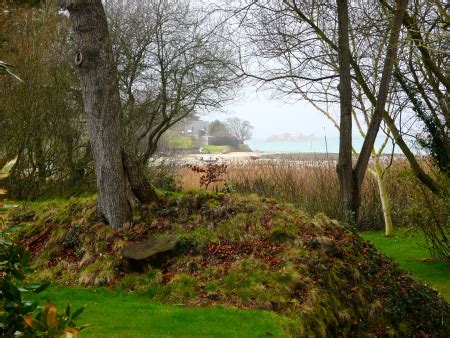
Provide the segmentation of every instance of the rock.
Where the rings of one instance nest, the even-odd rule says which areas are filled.
[[[172,250],[175,248],[177,241],[177,236],[161,236],[142,243],[137,243],[131,244],[123,248],[122,253],[123,257],[129,258],[137,260],[141,260],[146,259],[160,253]]]

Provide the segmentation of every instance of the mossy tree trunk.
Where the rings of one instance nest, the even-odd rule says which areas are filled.
[[[101,0],[58,0],[59,5],[69,11],[71,20],[77,43],[77,50],[75,58],[75,63],[79,70],[84,103],[92,152],[95,164],[96,181],[99,194],[98,201],[98,216],[102,217],[114,228],[121,228],[126,219],[130,216],[134,199],[144,203],[154,196],[148,192],[150,185],[146,184],[141,172],[129,156],[122,157],[126,154],[121,145],[120,100],[116,65],[114,59],[105,11]]]

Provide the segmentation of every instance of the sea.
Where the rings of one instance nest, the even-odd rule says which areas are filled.
[[[253,151],[276,153],[339,153],[339,137],[331,137],[326,139],[319,139],[300,141],[273,141],[265,139],[252,139],[245,142]],[[393,147],[392,141],[387,143],[382,153],[393,153],[400,153],[400,149],[397,147]],[[359,152],[363,143],[363,138],[354,138],[352,141],[356,151]],[[374,147],[377,149],[381,146],[382,141],[377,140]]]

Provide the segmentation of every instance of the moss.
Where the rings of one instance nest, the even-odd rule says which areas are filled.
[[[272,229],[269,235],[269,239],[272,241],[277,242],[286,242],[293,241],[295,240],[297,236],[294,230],[289,227],[283,226],[279,226]]]
[[[160,283],[161,279],[161,275],[160,271],[159,274],[155,272],[155,274],[127,274],[118,282],[117,287],[123,290],[127,291],[131,291],[140,293],[144,293],[148,290],[150,286],[156,286]],[[151,270],[154,271],[156,270]]]
[[[159,287],[159,288],[154,298],[160,300],[167,302],[184,302],[197,296],[198,292],[199,281],[193,277],[189,275],[185,274],[176,274],[172,279],[169,284]]]
[[[11,222],[17,223],[28,222],[33,221],[37,213],[35,209],[27,205],[20,205],[19,207],[15,208],[9,209],[8,213],[8,217]]]
[[[220,304],[272,310],[295,319],[298,336],[371,336],[440,334],[448,329],[449,307],[434,291],[403,272],[391,261],[377,252],[375,248],[324,215],[318,215],[311,221],[302,212],[290,205],[254,196],[241,196],[237,194],[215,194],[204,191],[195,191],[187,193],[161,193],[160,202],[141,207],[134,216],[133,222],[120,231],[114,231],[108,225],[92,222],[90,217],[95,209],[95,199],[56,201],[28,205],[6,220],[9,225],[24,223],[18,237],[28,245],[33,254],[33,263],[39,270],[34,275],[40,279],[51,279],[66,284],[93,286],[105,285],[142,293],[158,301],[198,305]],[[143,241],[156,234],[178,235],[179,239],[176,249],[158,266],[161,271],[147,265],[157,263],[148,261],[140,274],[129,271],[131,264],[126,264],[120,256],[120,249],[129,242]]]

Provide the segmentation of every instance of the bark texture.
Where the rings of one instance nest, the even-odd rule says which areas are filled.
[[[98,203],[98,214],[104,217],[113,228],[120,228],[130,214],[130,206],[127,199],[126,180],[122,160],[120,138],[120,102],[117,78],[117,68],[114,61],[105,12],[101,0],[60,0],[59,4],[69,12],[78,47],[75,63],[79,69],[81,85],[93,157],[95,162],[96,181],[99,194]]]
[[[158,199],[157,195],[154,189],[149,182],[145,179],[138,161],[137,161],[132,154],[122,150],[122,155],[123,165],[126,177],[130,188],[134,198],[140,203],[149,203]]]
[[[353,199],[360,193],[352,190],[357,187],[354,183],[352,157],[352,100],[351,77],[350,71],[351,67],[350,60],[349,33],[349,27],[348,4],[347,0],[337,0],[338,20],[338,43],[339,47],[338,54],[340,78],[339,90],[340,94],[340,138],[339,155],[337,167],[337,171],[339,179],[341,196],[342,209],[345,217],[349,217],[349,213],[355,213],[358,208],[357,202]],[[350,216],[356,219],[357,215]]]

